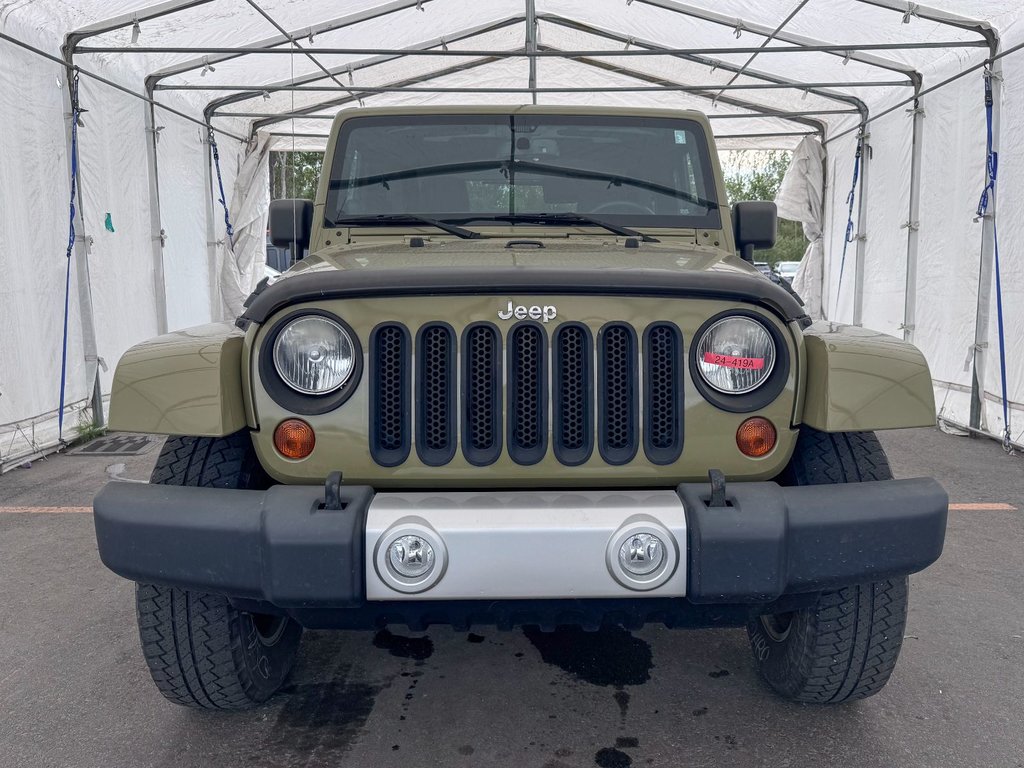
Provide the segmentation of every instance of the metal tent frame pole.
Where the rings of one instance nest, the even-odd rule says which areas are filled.
[[[214,115],[222,107],[260,97],[265,93],[300,91],[307,89],[320,88],[309,84],[326,79],[324,75],[318,72],[261,86],[251,84],[243,87],[238,93],[216,99],[208,103],[204,111]],[[523,22],[524,17],[519,15],[464,30],[449,36],[433,38],[408,47],[410,51],[425,48],[432,48],[460,41],[481,34],[506,28]],[[346,64],[330,69],[333,74],[354,73],[396,60],[400,56],[378,56],[345,63]],[[156,76],[152,76],[156,90],[176,90],[182,87],[159,83]],[[324,86],[326,92],[337,93],[337,88]],[[213,85],[210,90],[226,90]]]
[[[99,376],[99,356],[88,261],[89,257],[89,238],[84,219],[84,202],[80,152],[74,181],[76,198],[74,214],[75,239],[73,245],[73,255],[68,256],[75,259],[75,283],[77,288],[78,316],[82,337],[82,349],[85,365],[85,387],[93,412],[93,423],[101,428],[106,422],[103,406],[102,388]],[[72,166],[72,155],[75,150],[72,132],[72,122],[76,107],[73,100],[73,82],[76,72],[72,51],[64,48],[65,82],[67,93],[68,115],[65,121],[67,164],[70,179]],[[68,322],[70,336],[70,314]]]
[[[987,420],[985,409],[985,380],[989,343],[989,329],[991,317],[991,299],[994,262],[994,233],[998,208],[998,189],[994,186],[989,194],[988,209],[982,220],[982,239],[980,251],[978,287],[971,387],[970,428],[985,431]],[[1002,74],[1001,60],[996,57],[999,46],[996,42],[991,66],[992,88],[992,153],[998,153],[1000,148]]]
[[[854,307],[852,324],[856,326],[863,326],[863,301],[866,261],[866,252],[868,236],[867,209],[867,201],[869,174],[871,163],[871,155],[870,134],[865,123],[861,136],[861,155],[858,197],[858,206],[855,256],[854,287]]]
[[[877,50],[897,50],[914,44],[899,44],[836,46],[827,44],[820,40],[790,33],[780,32],[775,35],[777,40],[789,43],[796,47],[828,53],[879,68],[901,73],[913,81],[920,81],[920,75],[912,68],[898,62],[876,56],[866,52]],[[671,0],[634,0],[637,2],[736,30],[745,30],[757,35],[767,37],[773,33],[772,28],[760,24],[743,21],[718,13]],[[769,47],[761,51],[770,53],[791,48]],[[753,53],[757,49],[752,49],[746,52]],[[742,52],[737,49],[733,53]]]
[[[536,13],[535,0],[525,0],[526,9],[525,18],[525,47],[527,52],[534,53],[538,50],[537,37],[537,29],[538,25]],[[529,68],[528,83],[533,105],[537,105],[537,56],[531,56],[528,63]]]
[[[916,325],[916,300],[919,241],[921,184],[924,122],[925,114],[922,97],[918,96],[911,109],[912,133],[909,203],[908,219],[905,225],[907,229],[907,246],[904,307],[904,320],[902,326],[905,341],[913,342]]]
[[[150,220],[152,251],[154,262],[154,285],[157,314],[157,326],[159,335],[165,334],[169,329],[169,323],[164,252],[165,232],[162,225],[159,178],[158,153],[159,133],[163,126],[156,126],[155,107],[151,104],[144,104],[145,129],[148,135],[147,143],[147,165],[150,200]]]
[[[299,48],[282,46],[270,47],[256,45],[199,47],[189,46],[80,46],[77,52],[93,54],[182,54],[205,55],[215,64],[214,56],[224,55],[230,57],[245,55],[293,55],[298,53],[320,55],[387,55],[434,56],[493,56],[501,58],[560,57],[573,58],[585,56],[620,57],[644,57],[680,54],[706,55],[827,53],[867,63],[856,56],[857,52],[904,50],[936,50],[986,47],[986,42],[980,41],[937,41],[898,43],[864,43],[836,44],[824,43],[794,44],[762,48],[758,46],[700,47],[667,48],[657,51],[638,49],[584,50],[567,50],[556,53],[540,51],[481,49],[451,50],[425,50],[410,54],[399,48],[314,46]],[[906,74],[910,79],[916,72],[910,67],[892,63],[888,64],[871,64],[876,67]],[[870,57],[879,61],[886,60]]]
[[[765,88],[798,90],[827,99],[852,105],[857,108],[866,120],[868,108],[865,102],[855,96],[830,90],[831,87],[841,87],[814,83],[805,83],[757,70],[750,69],[749,65],[743,73],[748,77],[762,82],[757,85]],[[624,44],[654,50],[668,50],[656,43],[625,35],[603,28],[584,24],[553,14],[543,14],[540,18],[544,22],[558,25]],[[708,67],[713,71],[717,69],[737,73],[741,71],[741,66],[725,60],[692,54],[674,53],[673,57]],[[872,87],[875,83],[865,82],[855,87]],[[895,81],[883,81],[896,85]]]
[[[266,94],[285,92],[337,93],[341,89],[336,86],[324,86],[300,84],[300,78],[296,78],[296,86],[276,84],[257,89],[251,84],[202,84],[158,85],[155,90],[164,91],[203,92],[237,92],[246,94],[241,100],[246,100]],[[719,89],[723,92],[741,90],[788,90],[813,92],[810,90],[843,87],[910,87],[909,83],[901,81],[882,81],[865,85],[854,81],[818,82],[803,84],[746,83],[727,85],[715,83],[673,86],[670,90],[681,91],[698,91]],[[567,86],[563,87],[543,87],[538,90],[549,92],[602,92],[634,89],[596,86]],[[380,90],[388,86],[358,86],[351,85],[344,87],[345,91],[367,91]],[[445,89],[431,89],[432,92],[481,92],[480,88],[449,88]],[[515,92],[531,90],[533,88],[489,88],[487,92]],[[333,73],[340,74],[349,71],[347,67]],[[394,58],[388,58],[374,63],[379,64]],[[317,76],[322,80],[325,76]]]

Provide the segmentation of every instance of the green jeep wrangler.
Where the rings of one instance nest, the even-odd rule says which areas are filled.
[[[274,281],[259,284],[237,321],[190,328],[139,344],[120,359],[113,387],[110,428],[168,435],[149,484],[110,483],[94,501],[99,554],[112,571],[135,582],[142,649],[158,689],[171,701],[193,707],[232,709],[256,705],[278,691],[294,663],[303,628],[455,627],[580,626],[746,627],[757,667],[774,691],[794,701],[832,703],[867,697],[885,686],[903,642],[909,576],[940,556],[946,523],[947,495],[933,479],[895,480],[873,430],[934,424],[930,370],[918,349],[896,338],[836,323],[810,321],[797,298],[753,267],[753,250],[772,246],[777,228],[774,203],[728,203],[708,120],[694,112],[545,107],[346,110],[334,122],[316,200],[275,200],[270,211],[271,239],[311,253]]]

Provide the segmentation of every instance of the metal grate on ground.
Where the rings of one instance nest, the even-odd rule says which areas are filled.
[[[100,437],[67,451],[67,455],[86,456],[135,456],[147,453],[162,440],[161,436],[129,434],[122,434],[118,433]]]

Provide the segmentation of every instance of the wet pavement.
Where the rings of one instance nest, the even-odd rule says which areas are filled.
[[[938,564],[913,578],[905,648],[889,686],[875,698],[841,707],[808,707],[779,701],[758,681],[743,630],[606,629],[593,634],[566,628],[548,634],[532,628],[504,632],[480,626],[467,633],[440,626],[418,634],[397,626],[380,632],[306,632],[298,665],[283,692],[261,709],[242,714],[192,712],[165,702],[152,685],[138,648],[131,585],[106,571],[97,559],[91,516],[81,510],[109,477],[146,478],[159,449],[132,457],[58,456],[0,477],[0,767],[188,766],[536,766],[540,768],[654,766],[1024,767],[1024,458],[1005,456],[994,442],[947,436],[933,429],[881,434],[897,476],[933,475],[945,484],[953,503],[980,506],[951,510],[946,550]]]

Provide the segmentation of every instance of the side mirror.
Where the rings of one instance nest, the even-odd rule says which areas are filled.
[[[309,245],[311,237],[314,205],[312,201],[303,199],[284,199],[271,201],[269,209],[269,225],[271,242],[278,247],[291,248],[296,259],[301,258],[303,252]]]
[[[735,239],[741,257],[749,262],[753,262],[753,250],[758,249],[770,249],[776,244],[778,223],[777,207],[774,202],[750,201],[736,203],[733,207],[733,215]]]

